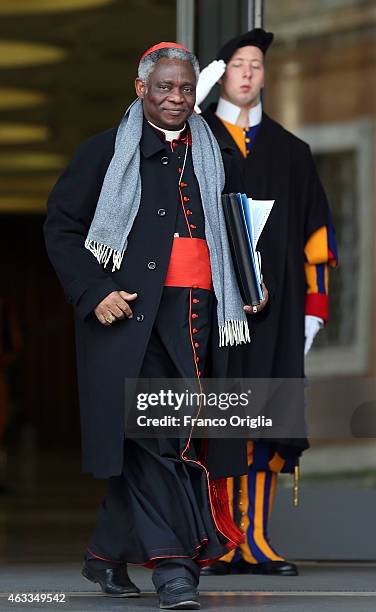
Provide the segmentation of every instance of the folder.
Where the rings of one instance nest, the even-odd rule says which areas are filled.
[[[249,199],[245,194],[237,194],[231,193],[222,195],[222,202],[231,254],[241,296],[245,304],[255,306],[259,305],[263,297],[261,267],[261,260],[260,255],[256,249],[258,240],[270,214],[274,201],[261,201]]]

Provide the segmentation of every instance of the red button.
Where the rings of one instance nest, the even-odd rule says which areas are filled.
[[[202,376],[202,372],[200,370],[198,373],[199,378],[200,377]]]
[[[193,334],[197,333],[199,330],[197,328],[193,328],[192,331]]]
[[[187,215],[191,215],[192,213],[192,211],[188,210],[186,210]]]
[[[196,225],[192,224],[190,224],[190,226],[192,229],[196,229],[198,227]]]
[[[197,355],[196,360],[197,364],[199,362],[199,358]]]
[[[184,196],[183,199],[184,202],[189,202],[190,200],[190,198],[186,196]]]
[[[180,186],[183,188],[187,187],[189,185],[185,182],[181,181]]]
[[[199,343],[197,342],[194,343],[195,348],[198,348],[199,347]]]
[[[182,172],[182,168],[178,168],[178,172],[181,173]]]
[[[199,303],[199,299],[195,298],[193,299],[193,303],[196,303],[194,304]]]
[[[192,319],[194,319],[198,318],[199,315],[195,313],[192,314]]]

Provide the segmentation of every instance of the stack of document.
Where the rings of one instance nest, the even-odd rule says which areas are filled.
[[[257,250],[257,244],[274,204],[274,200],[254,200],[241,193],[231,194],[222,195],[222,201],[233,263],[239,286],[240,293],[245,304],[256,306],[260,303],[263,297],[260,253]]]

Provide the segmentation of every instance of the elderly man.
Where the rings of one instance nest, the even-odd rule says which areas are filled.
[[[221,204],[224,174],[220,150],[205,121],[193,114],[198,64],[194,55],[177,43],[161,43],[148,50],[141,58],[136,86],[137,100],[130,106],[118,128],[97,135],[82,144],[51,193],[45,230],[47,249],[69,302],[74,305],[83,448],[83,469],[108,480],[106,497],[99,509],[97,525],[85,555],[83,575],[91,581],[98,582],[106,595],[137,596],[140,592],[127,575],[126,562],[153,567],[153,580],[163,609],[198,609],[197,589],[200,565],[222,556],[226,550],[236,547],[242,537],[228,513],[226,477],[246,473],[246,444],[225,440],[211,440],[203,447],[187,439],[125,439],[124,386],[125,378],[194,378],[198,383],[203,376],[223,377],[229,374],[229,351],[239,351],[239,344],[250,341],[247,318],[252,309],[242,303],[232,267]]]
[[[247,378],[300,378],[304,376],[304,356],[308,351],[316,334],[328,319],[328,265],[336,266],[336,246],[328,203],[317,174],[309,147],[262,111],[261,92],[264,86],[264,57],[273,39],[273,34],[257,28],[227,42],[218,53],[217,59],[201,72],[197,90],[197,103],[201,103],[216,81],[220,82],[220,97],[218,103],[210,106],[203,114],[216,137],[224,156],[232,159],[232,171],[237,170],[236,179],[229,178],[229,190],[241,190],[254,199],[274,199],[275,203],[259,243],[264,277],[271,297],[268,306],[252,323],[252,344],[243,347],[243,376]],[[233,498],[233,511],[247,539],[237,551],[232,551],[219,561],[202,571],[206,574],[247,573],[286,575],[297,575],[297,566],[286,561],[271,545],[268,534],[268,527],[275,494],[278,472],[293,472],[301,453],[307,446],[307,440],[295,438],[288,440],[255,440],[248,443],[248,474],[229,483],[230,494]]]

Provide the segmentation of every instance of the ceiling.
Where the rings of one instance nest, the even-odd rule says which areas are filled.
[[[172,0],[0,0],[0,213],[43,213],[48,192],[79,142],[92,134],[116,125],[134,94],[134,82],[139,57],[144,50],[157,41],[175,39],[176,3]]]

